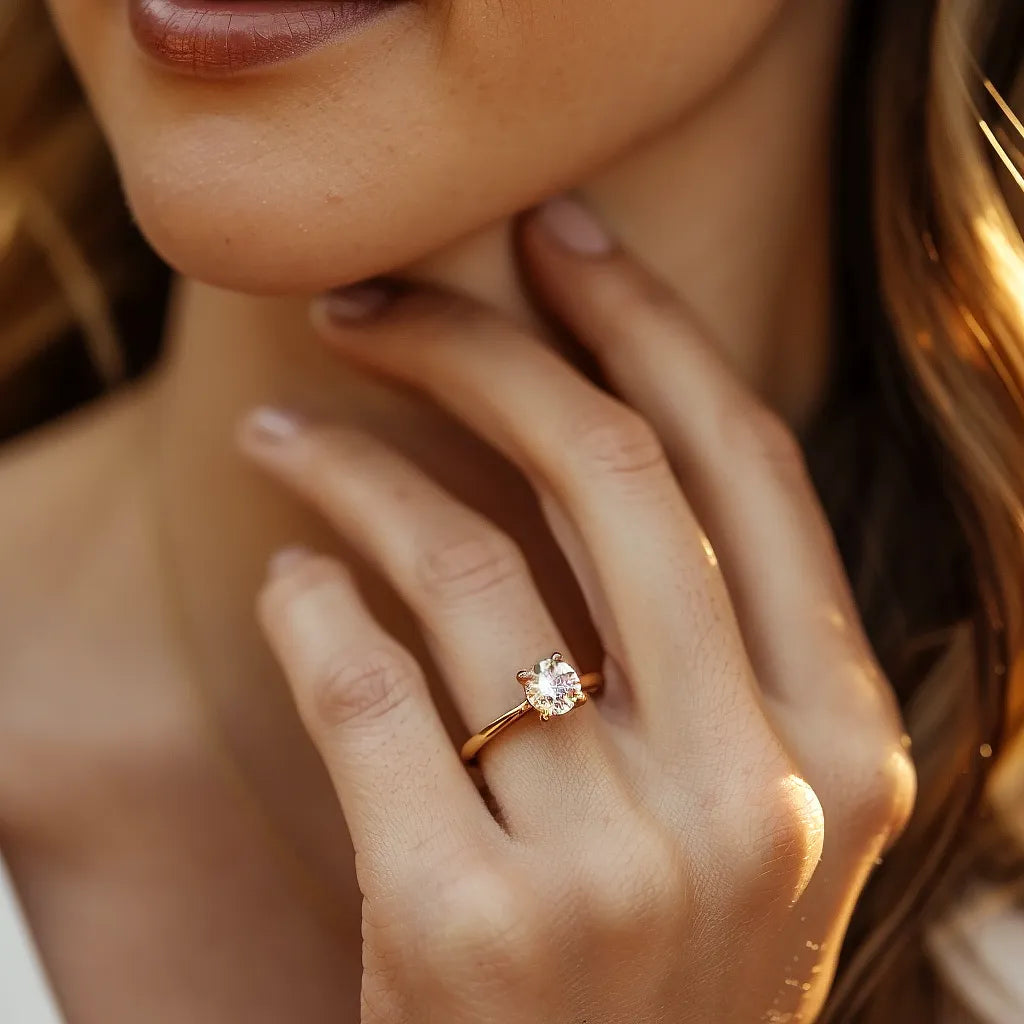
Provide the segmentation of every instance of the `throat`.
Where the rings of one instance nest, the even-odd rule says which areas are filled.
[[[750,62],[712,96],[673,125],[581,182],[578,189],[626,246],[674,288],[744,380],[798,430],[813,418],[824,392],[829,368],[832,297],[832,158],[836,88],[846,5],[792,2]],[[516,268],[512,225],[504,219],[404,269],[401,276],[473,295],[516,319],[544,330]]]

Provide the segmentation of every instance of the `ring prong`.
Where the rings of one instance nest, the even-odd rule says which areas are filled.
[[[587,693],[583,692],[576,696],[575,701],[576,705],[581,705],[587,702],[589,698]]]
[[[551,657],[551,661],[556,663],[564,660],[562,654],[558,652],[554,652]]]
[[[516,677],[520,684],[525,687],[531,683],[535,677],[533,672],[529,670],[523,670],[518,672]]]

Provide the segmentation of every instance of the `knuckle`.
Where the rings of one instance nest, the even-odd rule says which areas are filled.
[[[798,439],[795,434],[777,413],[759,402],[750,401],[745,409],[730,408],[723,411],[720,428],[725,449],[731,453],[752,458],[784,473],[802,475],[805,470],[805,457]]]
[[[633,267],[609,277],[603,281],[605,292],[604,301],[615,317],[615,323],[623,325],[621,332],[611,331],[611,335],[619,334],[620,340],[629,340],[635,344],[656,343],[666,340],[676,341],[689,332],[679,295],[660,277]],[[609,349],[609,354],[626,356],[629,349],[621,344],[613,354]]]
[[[730,861],[732,869],[726,873],[733,879],[735,892],[750,903],[774,905],[780,901],[790,903],[799,897],[810,881],[821,857],[824,840],[824,813],[817,795],[801,777],[790,774],[770,779],[764,786],[753,787],[742,811],[736,815],[736,827],[727,835],[732,849],[723,853]]]
[[[386,994],[389,990],[378,979],[374,971],[365,971],[361,997],[360,1024],[405,1024],[412,1019],[396,1005],[394,998]],[[385,975],[392,991],[395,987],[395,981]]]
[[[654,935],[661,937],[677,932],[682,925],[687,903],[688,882],[681,850],[674,838],[664,836],[649,828],[641,828],[635,833],[632,847],[618,855],[613,852],[594,858],[587,871],[586,911],[602,931],[649,938]]]
[[[419,561],[417,575],[420,585],[430,598],[444,602],[456,602],[469,598],[475,598],[499,588],[508,580],[527,575],[525,560],[517,546],[504,534],[495,529],[473,535],[464,536],[435,546],[423,554]]]
[[[289,613],[299,601],[317,597],[327,588],[339,586],[348,580],[348,573],[341,564],[326,556],[317,555],[304,558],[284,572],[276,576],[265,585],[259,596],[259,608],[262,618],[267,621]]]
[[[872,748],[873,754],[866,749],[847,761],[845,790],[849,794],[844,815],[847,828],[864,842],[875,843],[880,838],[887,844],[897,838],[905,828],[911,816],[915,804],[917,785],[916,772],[911,758],[902,745],[888,744],[880,750]]]
[[[396,651],[381,648],[350,657],[339,657],[322,665],[311,688],[310,707],[314,721],[321,729],[332,730],[370,722],[393,714],[412,695],[415,685],[416,670],[408,657]]]
[[[524,897],[524,885],[518,883],[513,875],[487,867],[470,867],[453,874],[439,891],[433,907],[426,953],[435,971],[450,974],[471,969],[477,982],[491,980],[503,985],[514,984],[530,975],[543,954],[545,927],[532,901]]]
[[[580,430],[576,443],[578,451],[590,468],[599,473],[615,476],[629,476],[667,469],[667,462],[662,444],[654,429],[643,417],[624,407],[619,407]]]
[[[768,810],[755,844],[768,877],[774,884],[775,889],[793,899],[798,897],[809,882],[821,858],[823,849],[825,825],[823,808],[814,790],[800,777],[792,775],[784,779],[782,791],[769,800]]]
[[[335,425],[319,425],[310,427],[307,431],[309,460],[317,475],[330,474],[349,467],[354,463],[374,460],[381,452],[381,443],[365,433],[354,428]]]
[[[356,429],[334,425],[313,425],[305,431],[301,465],[309,494],[320,507],[327,509],[336,506],[342,507],[348,502],[353,479],[373,473],[379,465],[384,447],[381,442]]]
[[[668,330],[675,336],[686,332],[684,313],[679,294],[660,276],[649,273],[632,274],[632,279],[639,312],[647,311],[651,332]]]

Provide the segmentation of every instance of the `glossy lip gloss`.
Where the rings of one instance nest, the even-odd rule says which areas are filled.
[[[202,77],[223,76],[298,57],[403,4],[401,0],[223,0],[128,0],[131,29],[137,42],[146,53],[164,65],[185,74]]]

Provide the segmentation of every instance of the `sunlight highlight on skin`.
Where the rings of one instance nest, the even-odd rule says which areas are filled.
[[[718,559],[709,539],[707,536],[701,536],[701,543],[709,564],[713,567],[718,567]]]
[[[804,779],[795,774],[790,774],[783,782],[783,787],[787,791],[793,807],[803,813],[808,827],[807,850],[797,890],[797,898],[806,889],[820,861],[824,843],[824,813],[816,793]]]

